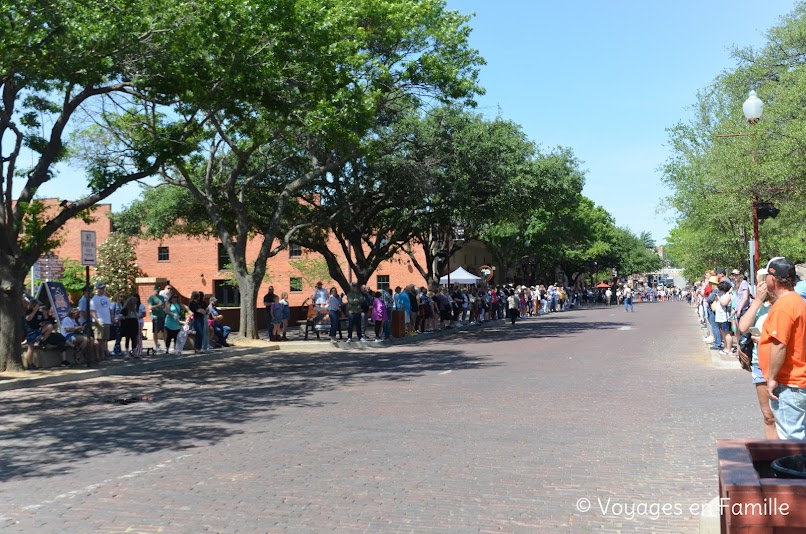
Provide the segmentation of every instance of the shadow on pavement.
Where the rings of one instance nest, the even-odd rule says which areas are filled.
[[[508,322],[492,325],[482,329],[469,329],[458,332],[456,336],[435,339],[434,342],[442,345],[475,343],[473,344],[495,343],[504,340],[512,340],[515,336],[519,339],[537,339],[551,337],[565,337],[587,332],[594,333],[598,331],[618,329],[628,324],[623,322],[590,320],[588,321],[574,320],[574,314],[556,316],[521,319],[513,326]]]
[[[456,350],[436,350],[415,354],[399,354],[336,352],[320,355],[271,352],[265,355],[241,359],[227,359],[188,368],[111,379],[101,379],[26,390],[4,399],[0,422],[4,431],[0,443],[0,481],[34,477],[49,477],[71,472],[73,464],[118,451],[134,454],[150,453],[162,450],[184,450],[217,442],[243,432],[238,425],[251,421],[276,417],[275,411],[282,407],[317,407],[323,404],[310,400],[312,394],[367,382],[410,380],[431,371],[477,369],[499,365],[484,358],[467,356]],[[154,402],[143,401],[128,405],[114,404],[114,399],[124,394],[137,397],[154,395]]]

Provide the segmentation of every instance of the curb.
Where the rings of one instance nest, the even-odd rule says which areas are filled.
[[[83,370],[63,370],[62,373],[43,376],[12,378],[0,381],[0,392],[73,382],[108,376],[126,376],[138,373],[191,365],[202,362],[214,361],[237,356],[248,356],[267,352],[284,350],[282,345],[271,345],[264,347],[235,348],[229,351],[217,351],[199,355],[192,355],[175,358],[166,358],[138,363],[124,362],[109,367]],[[428,333],[397,338],[377,344],[373,342],[354,342],[350,344],[340,340],[335,347],[330,343],[322,344],[334,349],[352,350],[383,349],[400,345],[405,345],[450,336],[463,331],[472,331],[505,324],[508,319],[487,320],[483,323],[463,325]],[[287,351],[294,351],[297,347],[287,345]],[[319,349],[325,349],[322,345]]]
[[[719,369],[742,369],[741,365],[736,357],[731,357],[731,359],[726,360],[722,358],[718,351],[709,349],[707,343],[704,350],[708,354],[708,358],[710,361],[710,366]],[[702,334],[704,330],[698,321],[697,325],[699,332]]]
[[[158,360],[136,363],[125,363],[104,368],[69,371],[59,374],[26,378],[13,378],[0,382],[0,392],[49,385],[80,381],[107,376],[126,376],[144,372],[191,365],[202,362],[214,361],[229,358],[235,356],[248,356],[265,352],[281,350],[277,344],[265,347],[255,347],[223,352],[214,352],[198,355],[183,356],[178,358],[166,358]]]

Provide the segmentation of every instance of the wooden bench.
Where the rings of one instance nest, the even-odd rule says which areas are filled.
[[[330,322],[323,322],[320,317],[314,316],[314,317],[298,322],[300,329],[300,334],[303,335],[305,340],[308,340],[308,336],[312,332],[316,334],[316,338],[319,339],[322,332],[329,333],[330,329]],[[347,330],[348,322],[348,318],[340,318],[340,325],[338,331],[339,339],[343,339],[342,332]]]

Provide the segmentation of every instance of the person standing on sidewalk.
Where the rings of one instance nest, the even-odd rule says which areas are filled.
[[[767,266],[767,290],[775,297],[775,301],[764,322],[759,343],[759,365],[767,380],[767,390],[770,397],[770,405],[775,418],[778,434],[781,439],[806,440],[806,302],[793,289],[798,280],[793,262],[786,258],[779,257],[771,259]]]
[[[386,288],[381,291],[386,311],[386,314],[384,319],[383,328],[384,339],[387,340],[391,339],[391,318],[394,307],[394,298],[390,288]]]
[[[770,406],[770,399],[767,389],[767,383],[758,361],[758,344],[760,336],[752,334],[753,349],[751,354],[743,354],[740,343],[739,355],[742,360],[751,367],[752,381],[756,389],[757,396],[764,423],[764,431],[765,439],[778,439],[778,434],[775,423],[775,417]],[[761,330],[771,307],[770,295],[767,290],[767,285],[765,280],[767,273],[766,269],[759,269],[757,273],[758,284],[756,288],[756,296],[738,323],[738,332],[742,335],[749,334],[751,326]]]
[[[273,286],[269,286],[268,291],[263,299],[264,307],[264,311],[267,333],[268,339],[273,342],[273,327],[271,317],[271,307],[275,301],[275,295]]]
[[[160,286],[155,284],[153,294],[147,299],[147,306],[151,315],[152,327],[152,336],[155,352],[161,352],[160,337],[164,338],[165,324],[165,304],[166,300],[160,295]]]
[[[380,292],[376,292],[373,299],[371,313],[371,317],[374,323],[375,337],[374,341],[379,342],[383,341],[382,334],[383,336],[383,325],[386,315],[386,309]]]
[[[337,332],[341,333],[340,322],[342,300],[336,287],[331,287],[328,303],[328,311],[330,326],[329,338],[331,342],[336,342],[336,334]]]
[[[198,354],[202,352],[204,331],[207,329],[206,314],[205,306],[202,302],[202,294],[196,290],[191,293],[191,300],[188,306],[190,311],[193,315],[192,321],[193,329],[195,333],[194,338],[194,353]]]
[[[105,293],[106,285],[102,282],[96,283],[96,294],[90,301],[90,312],[93,324],[93,329],[97,350],[97,361],[101,361],[109,358],[108,341],[110,337],[110,327],[112,320],[110,308],[111,308],[111,301]]]
[[[512,288],[507,298],[509,318],[511,319],[511,325],[515,324],[516,320],[519,316],[519,309],[520,299],[516,292]]]
[[[352,342],[352,336],[354,327],[356,327],[359,341],[366,341],[363,336],[362,327],[362,307],[364,303],[364,296],[359,287],[358,282],[352,282],[350,291],[347,295],[347,304],[349,317],[348,322],[348,336],[347,343]]]

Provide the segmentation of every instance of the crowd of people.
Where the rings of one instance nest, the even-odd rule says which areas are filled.
[[[745,275],[735,268],[728,276],[725,269],[709,270],[685,297],[691,305],[695,306],[705,333],[704,342],[724,356],[737,355],[744,369],[751,373],[751,382],[755,387],[764,427],[764,434],[767,439],[791,439],[806,440],[806,281],[799,281],[793,261],[777,256],[756,273],[757,284],[753,293]]]
[[[329,338],[334,342],[342,330],[342,321],[346,320],[347,342],[368,341],[370,325],[373,331],[372,341],[379,343],[392,338],[392,318],[395,311],[401,313],[403,329],[402,335],[411,336],[455,327],[459,325],[483,323],[492,320],[509,319],[512,325],[517,319],[565,311],[584,303],[593,303],[596,299],[595,293],[584,288],[574,289],[557,285],[520,286],[504,285],[486,287],[453,285],[449,286],[416,287],[413,283],[403,287],[372,289],[368,286],[352,283],[346,295],[334,286],[328,292],[319,281],[315,291],[302,305],[312,304],[314,321],[330,325]],[[267,304],[275,298],[271,289],[264,299]]]
[[[27,298],[22,324],[27,346],[22,365],[28,370],[36,370],[33,358],[34,348],[52,346],[61,352],[61,366],[68,367],[81,360],[89,366],[109,358],[139,359],[143,356],[144,324],[147,313],[151,318],[153,348],[145,352],[181,354],[188,336],[194,335],[194,352],[198,353],[216,348],[229,346],[227,339],[232,329],[224,323],[215,296],[205,300],[203,292],[193,291],[188,302],[184,303],[176,290],[169,284],[155,286],[146,303],[142,303],[138,293],[118,293],[111,299],[106,293],[106,284],[98,282],[93,296],[91,286],[86,286],[80,299],[61,322],[59,332],[55,309],[33,298]],[[68,356],[68,350],[74,352],[73,363]]]

